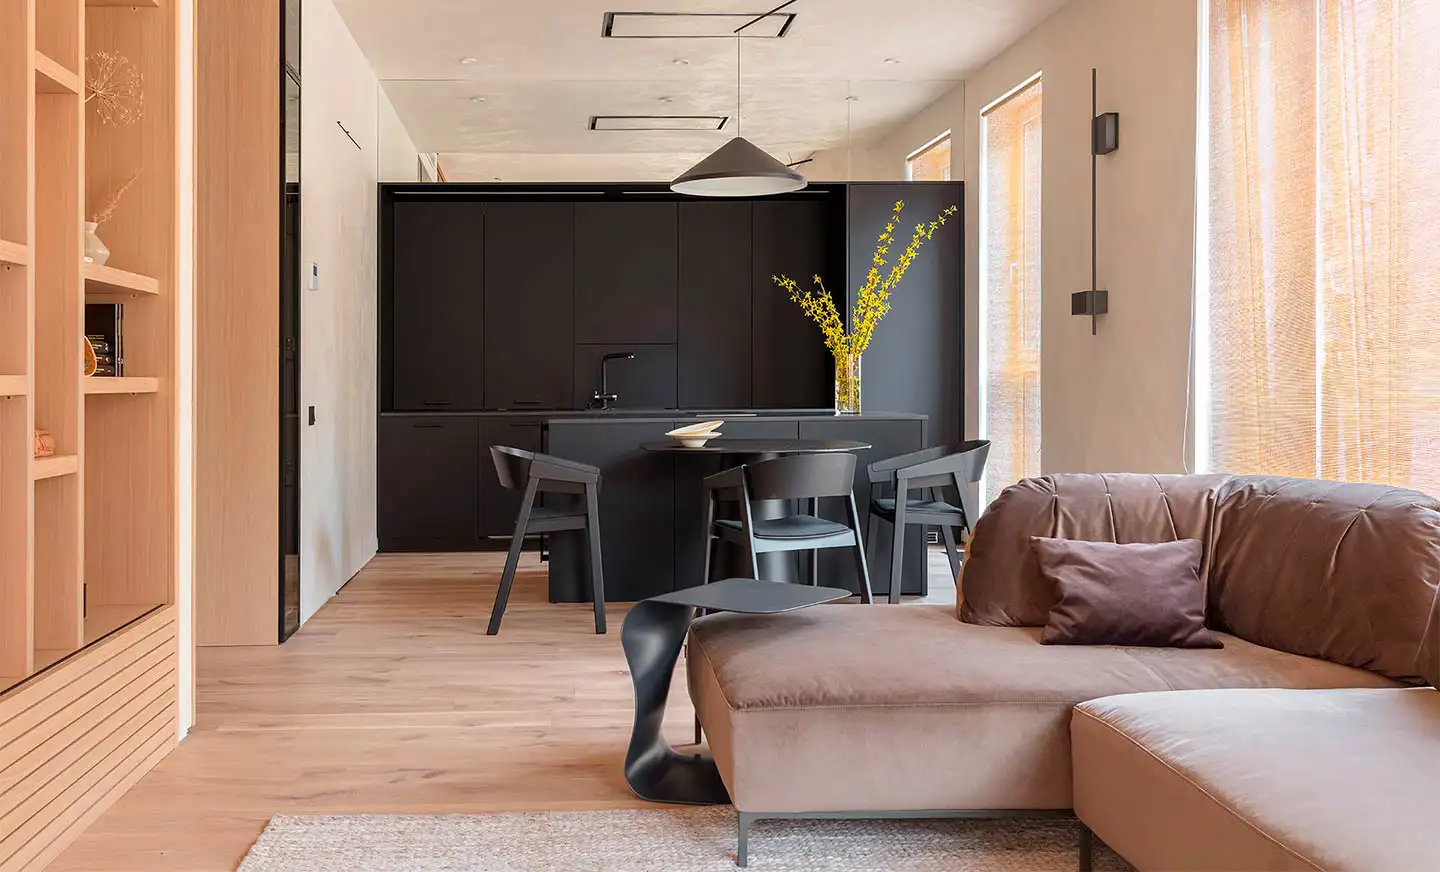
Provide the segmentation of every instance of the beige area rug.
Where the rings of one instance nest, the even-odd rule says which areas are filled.
[[[735,815],[729,807],[550,813],[416,816],[383,815],[279,816],[272,819],[240,867],[239,872],[585,872],[723,872],[735,869]],[[758,872],[1016,872],[1072,872],[1077,868],[1079,824],[1069,819],[966,820],[966,819],[886,821],[760,821],[751,828],[750,867]],[[1097,843],[1094,869],[1115,872],[1130,869],[1119,857]]]

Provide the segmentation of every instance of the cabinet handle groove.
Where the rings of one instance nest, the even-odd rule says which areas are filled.
[[[446,426],[442,423],[412,423],[412,428],[423,429],[442,429]]]
[[[422,403],[427,406],[447,406],[452,405],[452,401],[446,400],[427,400]]]

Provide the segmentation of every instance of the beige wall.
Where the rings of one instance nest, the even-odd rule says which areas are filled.
[[[1196,0],[1074,0],[967,79],[964,84],[878,142],[854,150],[855,180],[901,180],[906,156],[948,127],[955,136],[952,178],[978,180],[981,109],[1038,71],[1044,89],[1043,180],[1043,460],[1045,471],[1183,471],[1186,459],[1194,218],[1197,13]],[[1089,319],[1069,316],[1069,294],[1090,286],[1089,157],[1090,68],[1100,69],[1099,110],[1121,113],[1121,150],[1099,160],[1099,283],[1110,292],[1111,314],[1101,319],[1098,336],[1091,336]],[[976,432],[978,411],[978,184],[966,185],[967,421],[972,435]],[[844,151],[823,152],[805,170],[815,180],[845,179]]]
[[[419,156],[415,145],[383,87],[379,85],[377,89],[378,111],[378,173],[380,181],[410,182],[420,181]]]
[[[301,428],[301,619],[308,619],[375,554],[377,546],[375,493],[377,389],[376,380],[377,285],[376,281],[377,183],[379,172],[379,85],[372,70],[330,0],[305,0],[302,50],[305,73],[302,107],[302,264],[319,264],[319,290],[302,290],[302,405],[316,408],[317,424]],[[343,125],[359,144],[358,148],[338,125]]]

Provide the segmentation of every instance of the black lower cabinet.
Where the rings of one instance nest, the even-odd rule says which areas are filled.
[[[478,547],[480,509],[479,422],[478,418],[438,416],[381,417],[378,427],[377,490],[378,525],[381,551],[470,550]]]
[[[523,496],[523,491],[502,488],[499,483],[490,451],[491,446],[506,446],[540,453],[543,443],[543,417],[486,417],[480,420],[480,444],[479,448],[480,486],[479,535],[483,538],[512,536]]]
[[[926,424],[923,420],[893,421],[840,420],[801,422],[799,438],[824,440],[847,439],[870,443],[872,448],[855,452],[857,458],[855,496],[862,523],[861,531],[868,531],[870,492],[866,467],[872,462],[926,448]],[[926,549],[923,530],[918,526],[909,526],[905,538],[902,594],[918,596],[927,594]],[[821,584],[859,591],[859,582],[852,556],[839,548],[821,552]],[[889,593],[892,529],[883,522],[877,526],[878,541],[872,550],[875,557],[870,566],[872,589],[877,600]],[[845,520],[844,506],[841,500],[822,500],[820,509],[823,516],[837,520]]]
[[[675,589],[675,505],[673,499],[675,460],[671,454],[646,452],[640,446],[646,442],[663,439],[676,422],[552,423],[548,427],[546,453],[600,467],[602,471],[599,499],[606,599],[610,601],[635,601]],[[582,582],[586,577],[584,540],[582,533],[558,533],[550,536],[550,599],[555,602],[586,602],[591,596]]]

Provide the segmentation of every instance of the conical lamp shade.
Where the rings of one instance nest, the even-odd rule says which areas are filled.
[[[673,181],[670,188],[678,193],[704,197],[751,197],[773,195],[801,190],[808,185],[805,178],[744,138],[736,137]]]

